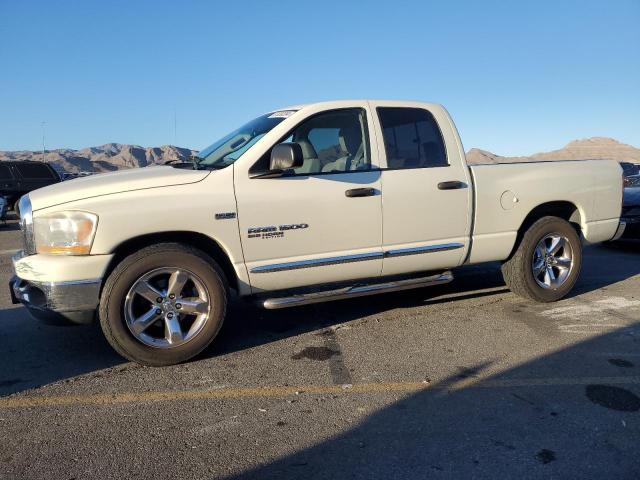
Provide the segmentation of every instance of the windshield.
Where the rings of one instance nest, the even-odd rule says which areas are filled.
[[[231,164],[243,155],[248,149],[273,128],[296,111],[290,110],[284,110],[270,113],[259,117],[253,120],[222,138],[200,152],[196,158],[198,165],[213,168],[223,168]]]

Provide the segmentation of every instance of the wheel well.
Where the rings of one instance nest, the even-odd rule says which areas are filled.
[[[228,256],[219,244],[214,240],[206,235],[195,232],[185,231],[171,231],[144,235],[130,239],[117,246],[114,250],[115,256],[111,261],[105,273],[105,279],[125,257],[147,246],[159,243],[173,242],[186,244],[197,248],[210,257],[219,265],[223,272],[230,288],[238,290],[238,279],[234,268]]]
[[[561,218],[569,222],[581,238],[582,234],[581,227],[581,217],[580,212],[576,205],[567,201],[556,201],[542,204],[534,208],[524,219],[519,229],[516,241],[508,258],[511,258],[520,244],[525,233],[533,223],[546,216],[553,216]]]

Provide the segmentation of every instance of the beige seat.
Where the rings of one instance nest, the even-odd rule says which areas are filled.
[[[346,153],[346,155],[324,165],[321,172],[329,172],[333,171],[342,172],[358,169],[358,162],[363,156],[363,150],[362,134],[359,126],[344,127],[339,130],[339,140],[341,149]]]
[[[302,138],[295,140],[295,143],[298,143],[301,147],[303,154],[303,165],[300,167],[294,170],[297,174],[314,173],[320,172],[320,161],[317,157],[317,154],[312,144],[307,140]]]

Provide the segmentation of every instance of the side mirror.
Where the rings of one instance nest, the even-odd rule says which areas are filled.
[[[303,153],[300,145],[296,143],[283,143],[275,146],[272,150],[270,158],[270,171],[283,171],[303,166]]]
[[[276,178],[282,176],[288,170],[302,166],[304,161],[302,149],[300,145],[296,143],[282,143],[273,147],[271,152],[269,170],[260,172],[250,172],[250,178]]]

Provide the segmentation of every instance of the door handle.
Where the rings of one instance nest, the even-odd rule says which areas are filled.
[[[443,190],[450,190],[467,188],[467,184],[463,182],[459,181],[444,181],[446,182],[442,182],[438,183],[438,189]]]
[[[345,191],[345,195],[350,198],[357,197],[361,197],[372,196],[376,194],[376,190],[373,188],[355,188],[357,189],[352,189]]]

